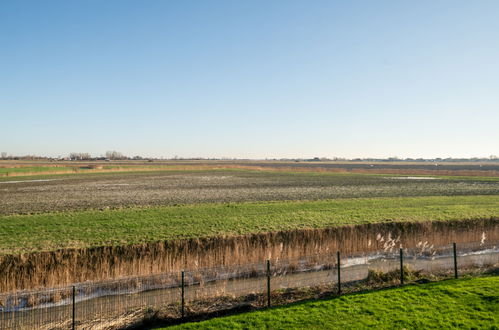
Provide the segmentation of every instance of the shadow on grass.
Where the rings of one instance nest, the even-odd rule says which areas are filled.
[[[277,302],[275,306],[269,307],[254,306],[250,304],[239,306],[218,311],[188,315],[183,318],[160,318],[158,313],[154,313],[140,323],[126,329],[140,329],[149,330],[187,323],[199,322],[219,317],[236,315],[254,311],[258,311],[286,309],[290,307],[303,305],[307,303],[334,300],[346,296],[351,296],[367,294],[374,292],[378,292],[400,288],[407,288],[416,287],[422,285],[437,285],[457,281],[465,281],[473,278],[480,277],[499,276],[499,268],[494,268],[482,273],[480,276],[467,275],[463,276],[458,279],[450,278],[434,278],[430,279],[426,277],[415,277],[408,283],[401,285],[394,280],[390,279],[392,274],[388,273],[384,274],[383,279],[377,279],[366,286],[365,281],[352,282],[347,284],[342,285],[343,293],[339,296],[336,290],[329,290],[320,292],[306,298],[298,298],[292,302],[282,298],[290,298],[293,294],[292,290],[276,291],[272,293],[272,299]],[[380,287],[382,280],[387,280],[391,282]],[[375,277],[380,274],[374,274]]]

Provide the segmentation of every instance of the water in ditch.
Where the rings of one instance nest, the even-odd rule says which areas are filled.
[[[181,299],[181,291],[179,273],[164,275],[162,283],[152,281],[150,285],[130,287],[128,282],[110,282],[114,285],[104,284],[78,285],[74,305],[71,288],[66,288],[0,296],[0,329],[56,328],[65,326],[71,321],[74,307],[77,321],[81,323],[115,315],[122,315],[141,308],[171,305],[178,306]],[[223,268],[196,272],[186,272],[184,296],[186,303],[222,296],[240,297],[257,294],[264,294],[267,289],[267,276],[265,263],[252,265],[241,271]],[[271,265],[271,290],[320,286],[326,284],[337,284],[338,276],[336,265],[330,261],[336,259],[336,255],[321,259],[321,255],[294,261],[279,261]],[[400,270],[400,260],[398,250],[391,252],[384,251],[372,254],[345,256],[341,260],[341,282],[345,284],[365,280],[371,270],[385,273]],[[412,270],[429,274],[446,273],[453,274],[455,260],[451,249],[444,248],[431,251],[411,250],[405,251],[403,261],[404,265]],[[457,252],[457,268],[462,271],[475,268],[493,268],[499,266],[499,247],[489,246],[483,248]],[[46,298],[60,289],[60,299],[53,301]],[[33,295],[39,295],[34,300]]]

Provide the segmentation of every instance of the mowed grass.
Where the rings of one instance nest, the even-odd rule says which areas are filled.
[[[468,329],[499,329],[499,277],[486,277],[469,279],[453,280],[357,294],[326,300],[302,303],[260,311],[209,320],[204,322],[185,324],[167,329],[312,329],[361,329],[365,328],[384,329],[417,329],[436,328],[449,329],[453,328]]]
[[[0,254],[13,254],[38,251],[48,251],[63,248],[73,248],[121,245],[187,238],[233,235],[305,228],[321,228],[335,226],[398,221],[463,220],[467,219],[499,217],[499,195],[488,196],[448,196],[389,198],[364,198],[310,201],[260,202],[249,203],[203,204],[107,210],[99,210],[21,215],[0,216]]]

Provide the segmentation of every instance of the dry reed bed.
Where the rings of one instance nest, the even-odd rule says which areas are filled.
[[[301,229],[286,231],[259,233],[239,236],[225,236],[160,242],[136,245],[89,248],[85,249],[66,249],[50,252],[0,256],[0,292],[7,292],[48,287],[58,287],[74,283],[89,281],[100,281],[125,277],[147,275],[178,271],[184,269],[193,269],[263,262],[266,258],[275,261],[283,259],[291,259],[318,254],[327,254],[339,250],[345,253],[367,252],[380,250],[391,246],[416,247],[423,242],[437,246],[447,245],[453,242],[464,243],[480,241],[485,236],[486,240],[499,240],[499,218],[495,218],[455,221],[437,221],[406,223],[391,222],[319,229]]]
[[[187,171],[191,170],[196,171],[201,170],[224,169],[232,167],[206,166],[170,166],[166,167],[147,166],[123,167],[103,168],[102,166],[94,165],[88,166],[46,166],[49,167],[60,168],[64,170],[44,171],[11,172],[0,173],[0,177],[21,177],[26,176],[49,175],[66,174],[89,173],[104,173],[125,172],[170,171]]]
[[[206,296],[186,302],[185,309],[185,317],[181,318],[180,303],[157,304],[146,307],[131,307],[118,304],[106,307],[101,314],[91,317],[83,316],[77,317],[76,324],[77,328],[100,330],[133,329],[151,326],[157,324],[162,326],[202,320],[225,315],[261,309],[267,306],[267,294],[263,291],[238,296],[230,293],[221,292],[213,296]],[[338,288],[336,283],[330,283],[301,287],[272,290],[271,295],[272,306],[281,306],[300,301],[337,296]],[[398,286],[400,282],[400,270],[387,272],[369,270],[367,278],[342,284],[342,294],[348,294]],[[452,278],[453,274],[449,272],[434,272],[430,273],[412,270],[404,266],[404,276],[407,283],[424,283]],[[71,327],[71,319],[61,320],[58,321],[48,319],[40,322],[39,329],[67,329]],[[489,275],[497,273],[497,269],[474,269],[465,270],[466,276],[478,276]],[[21,325],[22,321],[16,325]]]

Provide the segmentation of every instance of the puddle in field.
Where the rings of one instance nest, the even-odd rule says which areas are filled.
[[[433,177],[420,177],[408,176],[406,177],[383,177],[386,179],[404,180],[434,180],[438,178]]]
[[[216,180],[220,180],[232,178],[234,176],[200,176],[199,178],[202,180],[212,180],[210,181]]]
[[[108,184],[96,184],[99,186],[128,186],[132,184],[127,183],[110,183]]]
[[[0,184],[5,183],[23,183],[40,182],[45,182],[54,181],[63,180],[61,179],[37,179],[33,180],[26,180],[8,181],[1,181]]]

